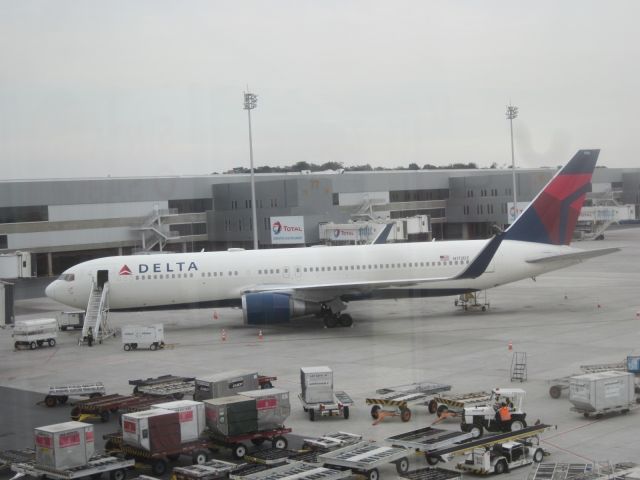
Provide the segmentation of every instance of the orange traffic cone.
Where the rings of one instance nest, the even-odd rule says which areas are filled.
[[[221,339],[224,343],[227,339],[227,335],[225,329],[222,329],[221,335]]]
[[[259,330],[258,335],[258,340],[261,341],[263,340],[263,334],[262,330]]]
[[[513,346],[512,341],[509,341],[508,346],[508,350],[511,351],[513,350]]]
[[[217,311],[214,310],[213,315],[213,319],[216,320],[219,318],[218,313],[217,315]]]

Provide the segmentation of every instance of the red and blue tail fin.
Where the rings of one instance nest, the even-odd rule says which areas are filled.
[[[568,245],[571,241],[577,220],[584,202],[586,193],[590,190],[592,176],[599,154],[599,149],[592,150],[579,150],[571,160],[557,173],[510,227],[506,230],[504,240],[514,240],[561,245]]]

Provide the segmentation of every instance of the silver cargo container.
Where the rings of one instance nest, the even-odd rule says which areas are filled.
[[[207,425],[212,432],[228,437],[257,431],[258,429],[256,402],[254,398],[241,395],[204,400],[206,421]]]
[[[570,378],[569,400],[577,409],[587,412],[598,412],[606,409],[627,408],[635,401],[634,382],[634,377],[630,372],[614,371],[606,371],[604,372],[594,373],[575,376]]]
[[[34,429],[34,435],[36,455],[36,464],[61,470],[86,465],[95,452],[94,435],[93,425],[81,422],[71,421],[58,424],[40,427]]]
[[[176,401],[168,402],[152,405],[152,409],[164,409],[178,412],[180,425],[181,441],[183,443],[197,440],[200,436],[206,427],[205,420],[205,415],[204,404],[200,402],[188,400],[178,400]]]
[[[302,396],[303,400],[307,403],[331,403],[334,401],[333,394],[333,372],[328,366],[317,366],[315,367],[301,367],[300,373]]]
[[[276,388],[270,388],[272,389],[256,390],[241,393],[243,396],[255,398],[256,403],[258,430],[268,430],[280,427],[291,413],[290,404],[288,391]]]
[[[208,399],[232,396],[242,392],[260,388],[258,378],[258,372],[234,370],[198,378],[195,381],[195,387],[194,400],[200,401]]]

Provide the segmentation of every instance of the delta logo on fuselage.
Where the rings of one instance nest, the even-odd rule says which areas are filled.
[[[151,273],[176,273],[198,271],[197,264],[192,261],[190,262],[168,262],[164,263],[142,264],[138,264],[138,274]],[[131,271],[127,265],[124,265],[120,270],[119,275],[131,275]]]

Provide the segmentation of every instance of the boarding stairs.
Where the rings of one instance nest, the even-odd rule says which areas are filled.
[[[79,344],[87,344],[87,339],[90,327],[92,330],[94,342],[99,343],[108,338],[115,335],[115,331],[110,327],[108,321],[109,301],[109,283],[105,282],[101,288],[93,279],[89,298],[85,315],[85,319]]]
[[[170,226],[163,223],[163,218],[169,215],[177,213],[176,209],[161,210],[156,208],[145,220],[141,226],[134,229],[139,230],[141,235],[141,251],[146,252],[152,251],[157,246],[162,253],[168,241],[179,238],[178,232],[170,230]]]
[[[527,356],[526,352],[514,352],[512,358],[510,378],[511,382],[518,381],[523,382],[527,380]]]

